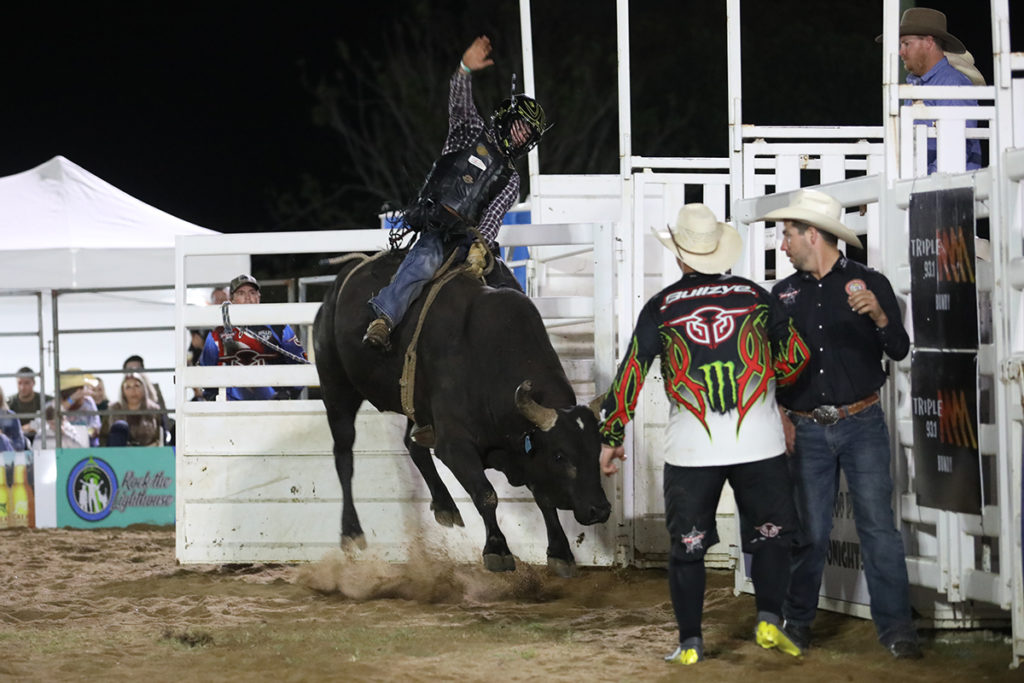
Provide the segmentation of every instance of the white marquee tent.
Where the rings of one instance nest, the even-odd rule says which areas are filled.
[[[0,356],[8,360],[0,369],[0,384],[9,396],[14,389],[13,373],[21,364],[39,369],[45,393],[53,394],[57,370],[79,366],[90,371],[118,367],[129,354],[143,354],[152,381],[171,387],[176,344],[185,342],[174,337],[175,238],[179,235],[218,235],[216,231],[197,226],[144,203],[59,155],[34,168],[0,179],[0,256],[5,267],[0,268],[0,317],[5,323],[5,333],[0,340]],[[249,256],[232,254],[191,258],[187,271],[191,282],[222,286],[238,273],[249,272]],[[119,377],[100,374],[116,394]],[[208,287],[198,287],[194,295],[201,301],[210,292]]]
[[[4,256],[4,268],[0,270],[0,290],[42,290],[111,287],[174,286],[174,240],[178,234],[217,234],[212,230],[197,226],[146,204],[61,156],[57,156],[34,168],[14,175],[0,178],[0,251]],[[195,282],[220,282],[248,269],[248,258],[212,256],[193,259],[189,266],[189,278]]]

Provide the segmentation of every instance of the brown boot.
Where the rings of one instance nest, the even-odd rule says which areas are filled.
[[[390,344],[390,337],[391,327],[386,318],[381,317],[374,320],[370,323],[362,340],[363,344],[383,349],[389,348]]]

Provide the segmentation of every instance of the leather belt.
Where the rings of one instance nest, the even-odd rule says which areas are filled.
[[[816,407],[813,411],[807,412],[792,410],[787,410],[787,414],[796,415],[814,420],[818,424],[826,426],[834,424],[841,419],[854,415],[873,405],[879,401],[879,396],[877,392],[864,399],[844,406],[824,405]]]

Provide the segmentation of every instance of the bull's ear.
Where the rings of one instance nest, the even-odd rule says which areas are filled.
[[[601,406],[604,401],[607,392],[602,392],[597,395],[587,406],[599,421],[601,418]]]
[[[532,389],[532,384],[531,380],[525,380],[516,388],[515,399],[517,410],[541,430],[546,432],[552,428],[557,421],[557,411],[540,405],[530,396]]]

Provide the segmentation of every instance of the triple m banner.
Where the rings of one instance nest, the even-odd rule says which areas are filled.
[[[974,192],[970,187],[950,190],[912,194],[909,208],[912,323],[914,332],[911,378],[914,441],[915,487],[920,505],[957,512],[980,514],[981,508],[980,459],[978,445],[978,382],[977,378],[978,318],[974,240]]]

